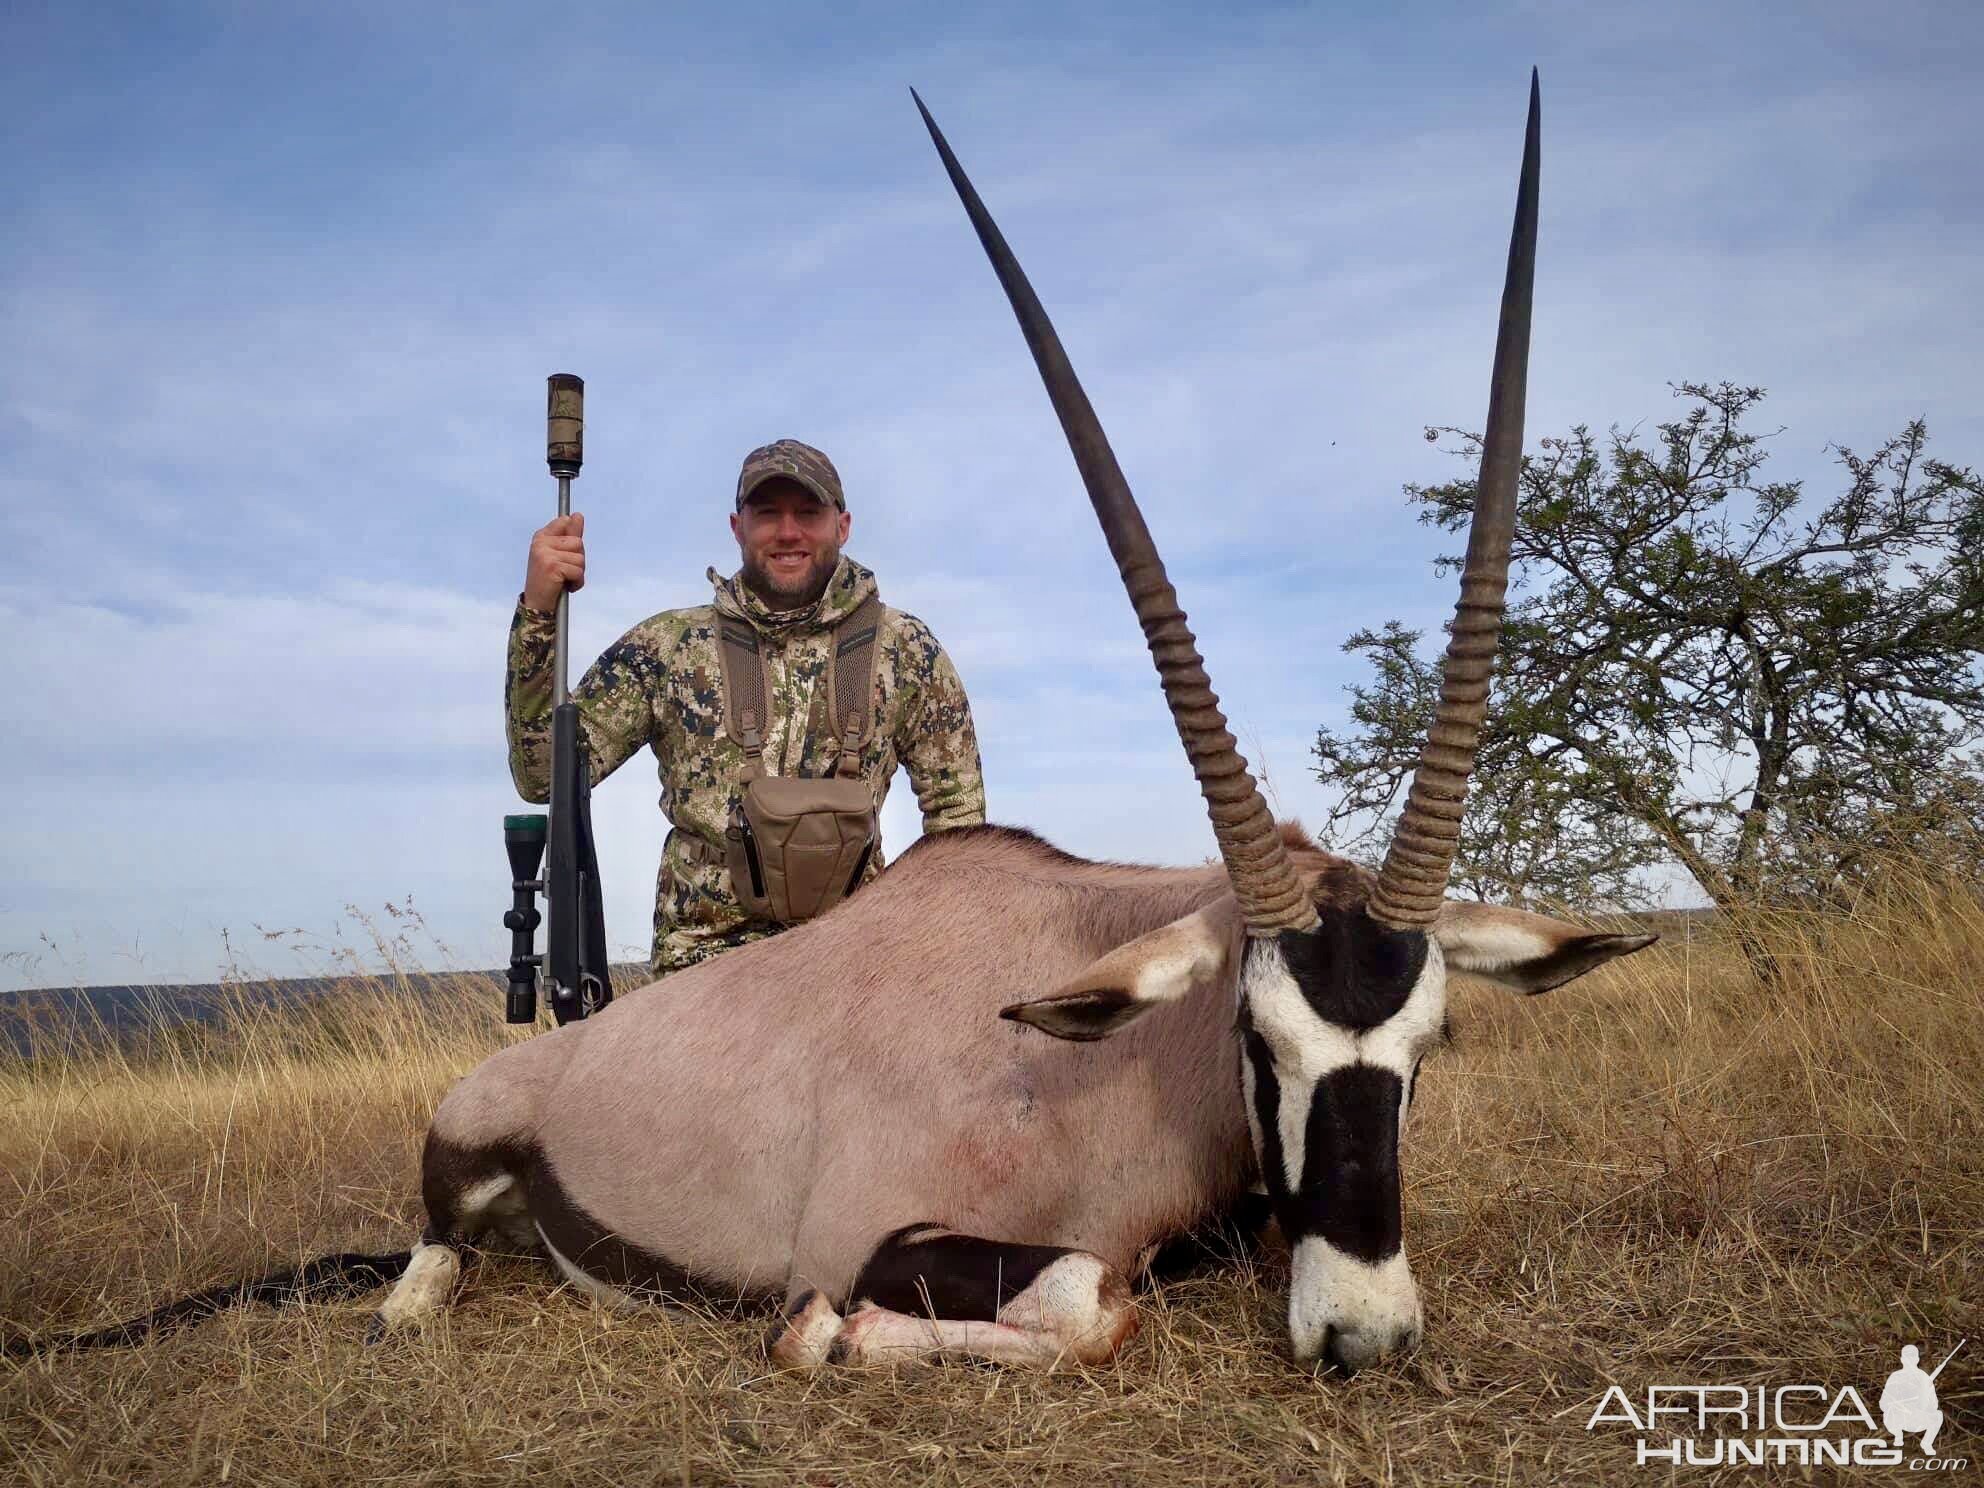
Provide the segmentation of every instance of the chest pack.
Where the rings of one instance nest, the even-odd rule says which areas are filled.
[[[832,774],[816,778],[767,775],[761,760],[768,730],[770,688],[758,633],[744,621],[718,616],[718,648],[726,734],[746,755],[742,793],[726,827],[726,861],[735,894],[748,916],[787,925],[823,914],[853,891],[873,854],[880,831],[873,791],[861,774],[860,757],[874,726],[874,662],[883,605],[872,595],[829,633],[824,680],[830,722],[841,748]]]

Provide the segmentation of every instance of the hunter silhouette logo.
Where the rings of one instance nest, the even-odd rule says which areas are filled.
[[[1918,1367],[1919,1351],[1913,1344],[1904,1346],[1900,1354],[1901,1367],[1890,1374],[1880,1397],[1883,1427],[1893,1435],[1895,1445],[1899,1448],[1906,1434],[1921,1433],[1921,1451],[1925,1457],[1933,1457],[1935,1440],[1943,1422],[1934,1381],[1962,1345],[1961,1341],[1934,1371],[1925,1373]]]
[[[1674,1384],[1647,1385],[1642,1404],[1615,1384],[1599,1400],[1585,1426],[1588,1432],[1606,1424],[1627,1425],[1639,1434],[1635,1447],[1636,1465],[1723,1467],[1781,1465],[1906,1466],[1909,1470],[1959,1472],[1968,1467],[1968,1458],[1934,1455],[1944,1420],[1934,1382],[1968,1340],[1960,1340],[1931,1372],[1919,1368],[1919,1350],[1912,1343],[1899,1349],[1900,1366],[1888,1375],[1880,1396],[1878,1421],[1857,1388],[1801,1383],[1757,1386]],[[1920,1454],[1910,1457],[1903,1446],[1909,1436],[1919,1436]]]

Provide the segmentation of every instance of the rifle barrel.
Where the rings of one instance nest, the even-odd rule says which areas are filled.
[[[562,706],[568,699],[568,655],[569,589],[560,588],[555,615],[554,678],[553,707]],[[559,476],[558,514],[562,517],[571,514],[571,477]]]
[[[1963,1347],[1967,1339],[1959,1341],[1958,1345],[1953,1348],[1943,1361],[1937,1365],[1936,1369],[1929,1374],[1929,1379],[1933,1382],[1954,1356]]]
[[[583,427],[584,381],[574,374],[560,373],[547,378],[547,465],[558,482],[558,516],[571,515],[571,480],[581,472],[583,456]],[[556,607],[553,708],[568,701],[568,591],[561,589]]]

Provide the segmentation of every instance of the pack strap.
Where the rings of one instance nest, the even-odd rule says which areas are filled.
[[[743,779],[748,782],[763,776],[762,755],[768,723],[767,709],[769,690],[757,633],[745,622],[718,616],[718,650],[723,698],[725,733],[747,756]]]
[[[841,746],[834,773],[841,778],[859,778],[861,754],[873,730],[875,657],[884,608],[878,596],[872,594],[830,632],[824,685],[829,705],[829,725]],[[766,774],[761,760],[769,728],[770,686],[758,633],[745,622],[719,615],[717,636],[726,734],[747,756],[743,778],[747,783]]]
[[[834,773],[841,778],[854,779],[860,776],[860,756],[872,732],[874,689],[873,685],[875,657],[883,608],[878,596],[872,594],[836,628],[830,638],[826,674],[827,689],[831,710],[830,721],[842,748]]]

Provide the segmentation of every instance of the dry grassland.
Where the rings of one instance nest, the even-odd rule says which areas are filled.
[[[1045,1376],[968,1365],[775,1377],[762,1364],[756,1320],[602,1312],[523,1261],[488,1261],[473,1273],[461,1306],[421,1336],[361,1346],[370,1297],[282,1310],[247,1308],[131,1349],[0,1362],[0,1474],[28,1484],[494,1482],[539,1478],[575,1483],[1429,1483],[1667,1481],[1671,1470],[1634,1468],[1631,1430],[1585,1424],[1604,1388],[1664,1382],[1853,1384],[1872,1403],[1901,1342],[1921,1344],[1927,1366],[1961,1336],[1972,1342],[1940,1380],[1948,1454],[1984,1459],[1980,1231],[1984,1231],[1984,914],[1970,893],[1918,884],[1891,888],[1844,921],[1784,915],[1768,927],[1790,985],[1766,996],[1725,943],[1669,943],[1547,997],[1524,1000],[1467,983],[1455,988],[1455,1044],[1427,1064],[1407,1143],[1407,1243],[1425,1294],[1429,1339],[1414,1357],[1348,1380],[1299,1374],[1287,1358],[1280,1263],[1199,1275],[1144,1299],[1144,1331],[1113,1367]],[[414,1233],[416,1151],[425,1116],[450,1080],[511,1037],[484,982],[416,1001],[383,980],[374,996],[311,1011],[243,1012],[217,1030],[161,1036],[141,1050],[0,1063],[0,1332],[37,1334],[104,1324],[198,1288],[337,1249],[401,1249]],[[1826,1480],[1829,1469],[1682,1469],[1684,1482]]]

